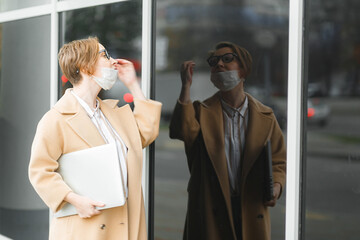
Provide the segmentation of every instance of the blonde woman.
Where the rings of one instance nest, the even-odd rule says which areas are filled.
[[[73,41],[65,45],[60,49],[58,57],[61,70],[73,85],[73,89],[68,89],[58,102],[43,117],[39,122],[33,143],[29,168],[29,177],[32,184],[39,195],[52,211],[56,212],[63,207],[66,202],[75,206],[78,214],[61,218],[55,218],[51,220],[49,239],[95,240],[128,239],[132,240],[147,239],[146,232],[144,207],[141,184],[142,160],[142,149],[154,141],[158,134],[161,107],[161,103],[146,99],[139,86],[132,63],[123,59],[114,59],[110,57],[104,46],[99,43],[97,38],[91,37],[87,39]],[[59,167],[58,159],[64,154],[101,145],[110,142],[114,142],[126,151],[119,159],[123,171],[127,198],[125,205],[100,211],[96,207],[102,207],[105,203],[79,195],[70,188],[56,171]],[[134,111],[127,105],[119,108],[116,100],[101,100],[97,96],[102,88],[106,90],[110,89],[118,78],[128,87],[134,97]]]

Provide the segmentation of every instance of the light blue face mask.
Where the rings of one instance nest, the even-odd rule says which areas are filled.
[[[211,73],[211,80],[215,87],[222,91],[228,91],[232,89],[236,86],[242,81],[245,81],[245,79],[239,77],[239,74],[237,70],[233,70],[233,71],[220,72],[216,73]]]
[[[107,68],[103,67],[102,69],[101,67],[102,76],[101,78],[93,75],[91,76],[97,84],[105,90],[108,90],[112,88],[118,78],[118,71],[114,69],[110,68]]]

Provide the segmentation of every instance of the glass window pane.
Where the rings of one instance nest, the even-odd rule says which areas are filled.
[[[48,225],[49,213],[48,209],[43,203],[33,189],[28,179],[28,165],[30,157],[30,150],[38,121],[50,107],[50,15],[24,20],[0,24],[0,144],[0,234],[15,239],[48,239]]]
[[[0,12],[15,10],[16,10],[24,8],[38,6],[43,4],[47,4],[51,3],[51,0],[1,0],[0,8]]]
[[[358,223],[360,208],[359,202],[360,184],[360,98],[360,34],[358,9],[360,8],[360,2],[350,0],[341,2],[316,0],[305,2],[309,6],[306,14],[308,25],[306,29],[308,38],[305,47],[308,54],[304,57],[308,62],[308,71],[304,74],[308,76],[307,123],[307,145],[306,207],[305,239],[329,240],[346,239],[358,239],[359,227]]]
[[[141,74],[142,20],[142,15],[141,0],[129,1],[94,7],[65,12],[60,15],[61,40],[60,45],[78,39],[86,38],[90,36],[97,36],[100,42],[108,51],[112,58],[123,58],[132,61],[139,77]],[[117,81],[112,89],[106,91],[102,90],[99,97],[103,99],[111,98],[120,100],[119,104],[122,105],[126,103],[123,97],[129,91],[121,81]],[[64,93],[67,88],[72,87],[70,82],[63,78],[61,82],[59,97]],[[62,74],[60,69],[59,73]]]
[[[246,78],[245,91],[273,109],[285,136],[286,134],[287,77],[288,33],[288,1],[279,0],[270,2],[263,0],[255,1],[217,0],[207,0],[199,2],[185,1],[173,1],[157,0],[156,35],[156,100],[163,102],[161,130],[155,146],[155,239],[182,239],[189,195],[187,190],[190,174],[183,141],[169,139],[169,123],[181,89],[180,70],[181,63],[187,60],[192,60],[196,62],[191,89],[191,100],[204,100],[212,96],[217,90],[210,81],[210,71],[207,61],[208,51],[214,49],[215,44],[221,41],[230,41],[246,48],[251,54],[253,58],[253,72]],[[275,206],[271,209],[272,239],[284,239],[285,225],[285,192]]]

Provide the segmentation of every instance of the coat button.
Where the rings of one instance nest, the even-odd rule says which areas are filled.
[[[100,229],[104,230],[106,226],[105,224],[101,224],[100,227]]]
[[[265,217],[261,214],[260,214],[256,217],[259,219],[263,219]]]

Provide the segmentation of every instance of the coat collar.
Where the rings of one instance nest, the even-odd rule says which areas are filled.
[[[254,110],[258,112],[267,114],[273,112],[272,109],[266,106],[247,93],[245,93],[248,98],[249,104],[249,108],[251,104],[252,106],[250,107],[254,108]],[[201,105],[206,108],[213,108],[215,109],[220,102],[220,106],[221,104],[221,95],[219,91],[218,91],[211,97],[207,99],[203,102],[201,102]]]
[[[65,93],[54,106],[54,109],[63,115],[68,115],[66,121],[69,125],[89,146],[89,147],[93,147],[105,144],[104,140],[84,109],[81,106],[73,94],[70,93],[71,89],[67,89]],[[100,108],[113,127],[116,129],[120,136],[124,141],[126,146],[128,146],[128,140],[122,130],[119,121],[116,121],[114,115],[113,111],[117,104],[118,100],[109,100],[103,101],[98,98]]]
[[[81,108],[82,110],[81,106],[76,99],[71,93],[72,89],[70,88],[65,91],[65,93],[59,100],[55,105],[54,108],[59,112],[66,115],[69,114],[74,114],[78,113]],[[105,100],[106,104],[111,108],[115,108],[117,106],[118,100]],[[100,108],[103,101],[99,98],[97,97],[97,99],[100,103]]]

